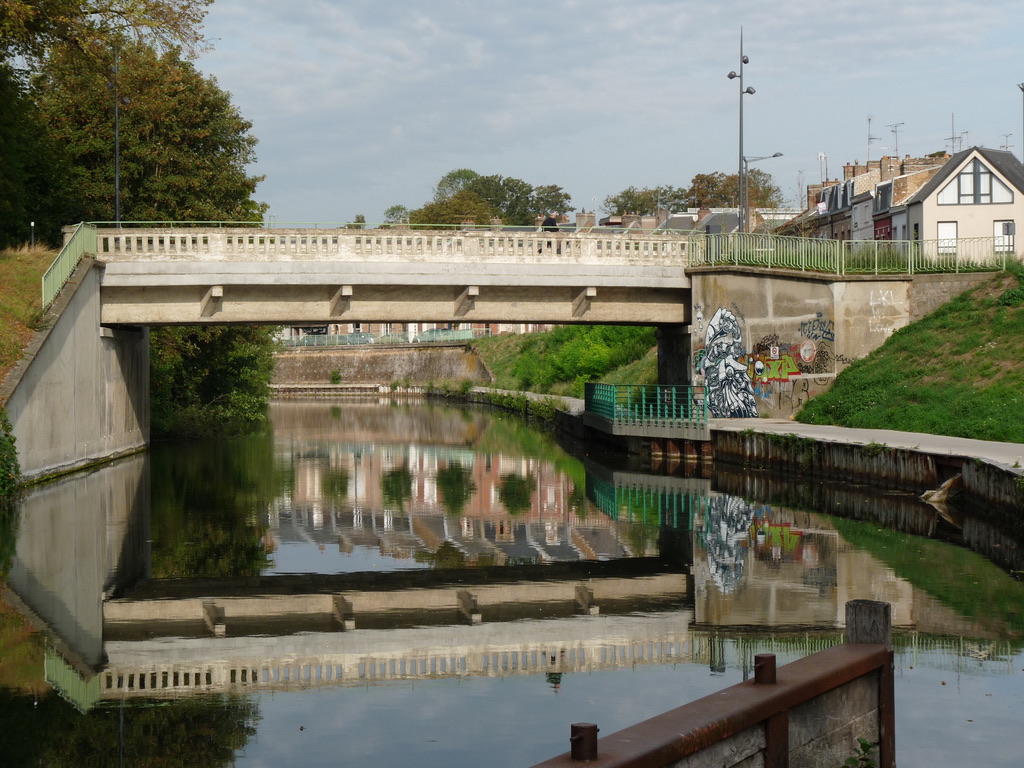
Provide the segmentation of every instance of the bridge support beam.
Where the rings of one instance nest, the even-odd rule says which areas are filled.
[[[343,631],[355,630],[356,626],[354,615],[353,603],[340,594],[333,595],[333,614],[335,619]]]
[[[691,342],[691,327],[687,325],[660,325],[657,329],[658,383],[662,385],[693,385],[693,366]]]
[[[471,593],[467,590],[458,590],[457,595],[457,601],[458,611],[469,624],[474,625],[482,623],[482,615],[479,609],[477,596]]]

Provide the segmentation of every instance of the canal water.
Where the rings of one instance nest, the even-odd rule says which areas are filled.
[[[576,458],[559,447],[551,435],[505,415],[422,403],[279,401],[271,406],[270,430],[258,437],[155,445],[150,452],[34,489],[0,521],[0,570],[4,579],[0,623],[0,762],[5,766],[476,766],[522,768],[567,750],[571,722],[594,722],[605,735],[750,677],[755,653],[774,652],[781,664],[842,641],[845,602],[862,598],[888,601],[893,609],[896,655],[897,761],[901,768],[1021,765],[1019,731],[1024,719],[1024,595],[1020,522],[940,513],[908,495],[711,468],[635,468],[605,457]]]

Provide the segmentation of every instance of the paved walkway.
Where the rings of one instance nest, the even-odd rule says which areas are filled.
[[[1024,444],[997,442],[891,430],[861,429],[822,425],[811,425],[783,419],[712,419],[709,424],[712,431],[741,431],[750,429],[760,433],[789,434],[811,438],[824,442],[833,442],[851,444],[881,444],[889,447],[915,450],[931,454],[980,458],[1010,468],[1017,467],[1018,474],[1024,474]]]

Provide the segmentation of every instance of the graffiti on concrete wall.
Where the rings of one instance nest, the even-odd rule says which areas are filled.
[[[695,304],[695,325],[698,334],[703,334],[703,347],[695,353],[696,372],[703,375],[710,414],[718,418],[757,417],[759,401],[774,410],[795,411],[811,397],[811,380],[821,385],[820,377],[834,374],[837,359],[834,353],[835,325],[833,320],[819,313],[812,319],[800,321],[795,329],[795,338],[787,340],[776,334],[768,334],[748,346],[744,341],[743,316],[738,307],[719,307],[710,321],[705,322],[703,307]]]
[[[753,418],[758,416],[756,402],[746,360],[746,352],[744,348],[742,330],[736,316],[732,311],[720,307],[706,326],[704,338],[704,351],[702,363],[708,406],[712,416],[720,418]]]

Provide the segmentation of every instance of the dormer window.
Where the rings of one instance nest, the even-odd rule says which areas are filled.
[[[938,205],[961,205],[1003,203],[1013,203],[1012,191],[978,159],[974,159],[948,184],[942,189],[937,197]]]

